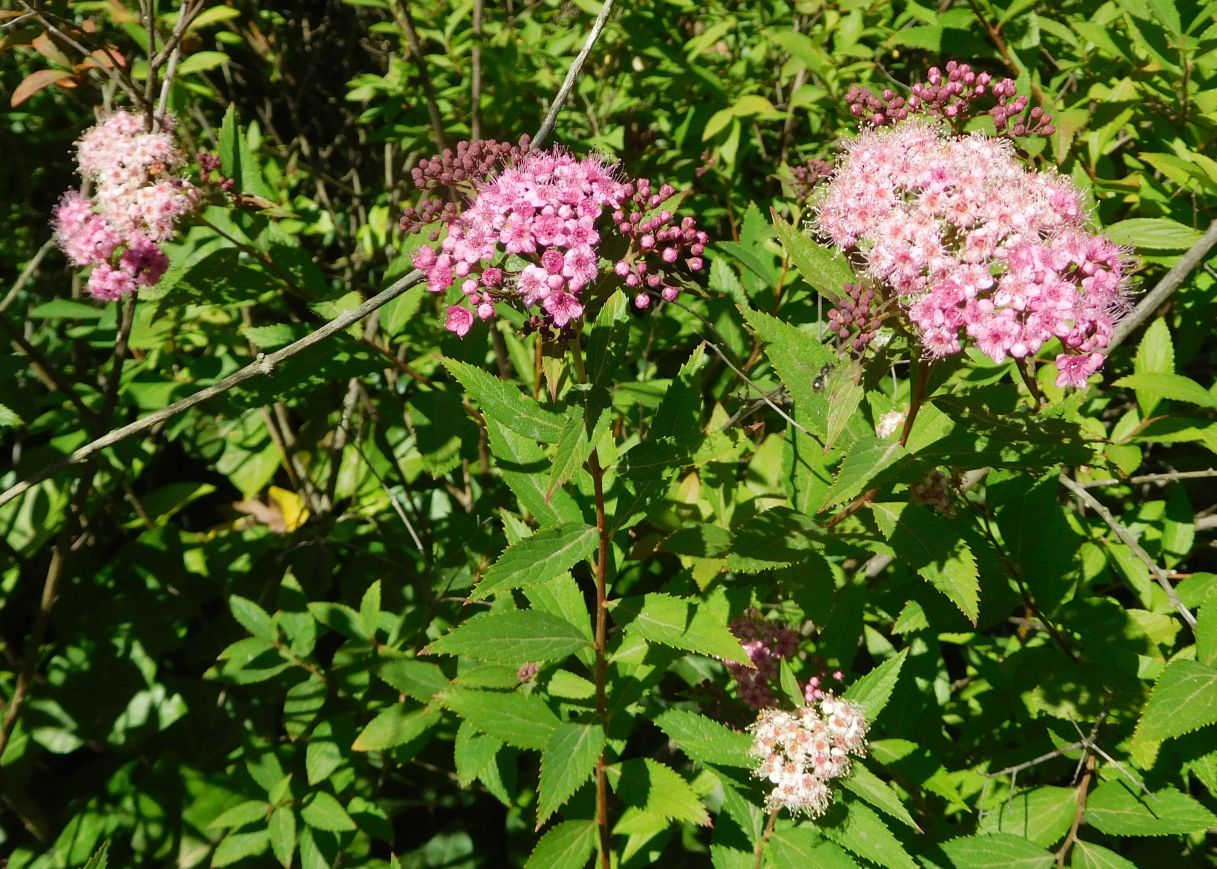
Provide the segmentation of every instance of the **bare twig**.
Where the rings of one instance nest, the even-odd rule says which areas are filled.
[[[1217,221],[1215,221],[1204,234],[1170,270],[1159,281],[1155,287],[1140,300],[1133,311],[1117,325],[1105,351],[1109,353],[1121,344],[1134,331],[1155,313],[1191,272],[1202,263],[1210,251],[1217,243]]]
[[[474,0],[472,19],[471,77],[471,104],[470,137],[475,141],[481,139],[481,116],[480,103],[482,91],[482,58],[483,12],[484,0]]]
[[[540,148],[552,131],[558,114],[573,88],[583,65],[603,30],[614,6],[614,0],[605,0],[582,48],[568,69],[567,74],[554,99],[547,114],[538,131],[531,141],[531,147]]]
[[[414,270],[377,295],[330,321],[314,332],[270,354],[259,355],[254,361],[218,383],[208,386],[173,404],[127,425],[117,428],[81,447],[59,462],[44,468],[0,494],[0,506],[14,499],[38,483],[67,468],[85,461],[103,450],[132,436],[140,434],[181,413],[227,391],[244,382],[261,375],[271,375],[278,364],[326,339],[398,297],[421,279],[423,273]]]
[[[419,73],[420,80],[437,145],[441,150],[447,148],[447,143],[435,93],[410,10],[410,0],[402,0],[396,5],[400,12],[400,23],[407,36],[413,58]]]
[[[1122,480],[1114,478],[1084,482],[1078,484],[1086,489],[1103,487],[1113,485],[1135,485],[1155,483],[1160,484],[1191,479],[1200,479],[1217,477],[1217,469],[1204,469],[1206,470],[1155,473],[1135,476]]]
[[[1109,510],[1083,487],[1064,473],[1059,478],[1062,485],[1075,495],[1078,500],[1095,511],[1134,555],[1146,565],[1152,575],[1166,594],[1169,600],[1184,621],[1195,632],[1196,620],[1194,615],[1180,599],[1170,582],[1168,574],[1152,559],[1128,529],[1119,522]]]
[[[48,239],[39,249],[26,265],[0,304],[0,314],[6,309],[21,290],[36,273],[43,259],[56,245],[54,239]]]

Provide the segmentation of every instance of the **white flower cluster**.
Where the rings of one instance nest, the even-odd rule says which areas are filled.
[[[791,813],[816,817],[825,812],[832,798],[828,782],[849,774],[853,757],[865,756],[867,723],[860,709],[851,702],[826,694],[823,698],[792,713],[772,708],[764,710],[750,729],[755,737],[750,754],[760,761],[754,774],[774,784],[766,803],[769,809],[787,808]]]

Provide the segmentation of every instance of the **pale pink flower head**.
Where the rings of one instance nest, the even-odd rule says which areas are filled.
[[[75,189],[66,192],[54,211],[53,221],[56,243],[74,265],[81,266],[95,265],[107,262],[122,239],[104,217],[94,213],[90,201]]]
[[[1068,355],[1084,356],[1089,361],[1063,366],[1061,383],[1078,386],[1103,362],[1101,354],[1126,308],[1128,260],[1119,248],[1086,228],[1080,193],[1069,180],[1050,171],[1036,172],[1022,165],[1009,140],[951,133],[938,123],[912,117],[893,126],[865,131],[851,144],[829,183],[815,216],[816,229],[832,244],[865,265],[866,284],[847,287],[848,296],[831,316],[833,330],[863,353],[881,322],[894,313],[930,359],[960,353],[969,342],[996,362],[1033,356],[1054,339],[1059,339]]]

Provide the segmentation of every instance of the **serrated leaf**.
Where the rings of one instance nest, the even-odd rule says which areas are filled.
[[[1103,784],[1090,792],[1085,811],[1086,822],[1101,832],[1115,836],[1172,836],[1199,833],[1217,824],[1217,816],[1194,799],[1172,788],[1159,790],[1150,796],[1135,790],[1124,780],[1114,780]]]
[[[975,557],[969,547],[953,528],[950,521],[917,504],[872,503],[871,508],[881,532],[904,563],[945,595],[975,624],[979,613],[979,576]]]
[[[843,698],[857,704],[868,722],[873,722],[887,704],[898,680],[903,663],[909,652],[905,649],[882,663],[868,674],[853,682],[843,694]]]
[[[295,816],[291,807],[277,807],[270,817],[268,824],[268,830],[272,852],[281,865],[285,867],[291,866],[296,845],[296,838],[297,826]]]
[[[1055,858],[1050,852],[1024,838],[1011,834],[998,832],[955,838],[943,844],[942,848],[956,869],[1047,869],[1055,864]]]
[[[277,631],[271,616],[259,605],[253,601],[237,595],[230,595],[228,603],[235,620],[253,636],[268,643],[273,644],[277,638]]]
[[[905,824],[920,833],[921,829],[915,822],[890,785],[880,779],[860,762],[854,763],[849,776],[842,780],[842,785],[874,807]]]
[[[668,709],[655,719],[655,723],[691,760],[710,765],[749,768],[754,764],[748,755],[753,739],[747,734],[732,729],[699,713],[688,710]]]
[[[827,386],[828,402],[828,409],[824,449],[830,449],[846,429],[860,405],[864,392],[861,382],[861,367],[851,359],[849,363],[838,365],[830,375]]]
[[[1178,374],[1148,372],[1128,375],[1114,382],[1114,386],[1130,388],[1137,392],[1139,400],[1143,392],[1147,400],[1165,399],[1179,401],[1210,408],[1217,407],[1217,399],[1195,381]]]
[[[824,496],[818,509],[823,510],[859,495],[878,474],[909,453],[898,442],[874,437],[864,437],[855,442],[846,454],[834,479]]]
[[[878,815],[864,804],[855,801],[847,804],[843,816],[837,808],[831,823],[826,823],[822,828],[825,835],[852,853],[888,869],[917,869],[917,865]]]
[[[91,855],[87,863],[84,864],[83,869],[107,869],[108,865],[108,854],[109,842],[106,841]]]
[[[782,827],[774,830],[764,851],[765,865],[778,869],[790,867],[814,867],[818,869],[855,869],[858,864],[839,846],[825,839],[813,829],[802,827]],[[750,868],[754,866],[753,855],[748,854],[745,866]]]
[[[235,827],[240,827],[255,821],[264,820],[267,816],[269,805],[265,800],[251,800],[239,804],[225,811],[208,824],[208,828],[221,829]]]
[[[547,492],[544,473],[550,462],[536,440],[525,437],[513,431],[503,423],[489,416],[486,420],[486,430],[491,451],[497,461],[499,472],[522,506],[534,517],[542,528],[581,521],[581,511],[569,492],[559,489],[551,494]]]
[[[855,275],[845,257],[838,252],[819,244],[775,213],[772,214],[774,230],[790,259],[804,279],[817,291],[832,301],[842,298],[844,283],[855,281]]]
[[[824,395],[813,389],[815,379],[825,365],[835,365],[838,360],[837,354],[815,339],[813,335],[772,316],[746,308],[740,308],[744,318],[763,343],[768,357],[781,380],[793,398],[796,406],[800,411],[800,421],[814,434],[822,440],[826,434],[828,403]]]
[[[581,630],[558,616],[536,610],[510,610],[476,615],[430,644],[424,651],[430,654],[465,656],[494,663],[518,665],[561,660],[589,644]]]
[[[485,414],[521,435],[546,443],[554,443],[560,438],[563,430],[563,417],[542,408],[536,400],[523,394],[512,384],[504,381],[479,368],[444,356],[441,361],[460,383]]]
[[[439,666],[433,663],[404,658],[381,658],[378,663],[376,672],[381,679],[398,691],[419,702],[426,703],[437,693],[448,687],[449,681]]]
[[[635,633],[650,641],[680,649],[749,665],[751,661],[736,638],[727,627],[725,600],[721,596],[703,600],[681,598],[662,593],[653,593],[638,597],[625,598],[615,602],[612,609],[614,621],[628,633]]]
[[[554,493],[577,474],[589,457],[598,438],[589,438],[585,426],[582,412],[574,408],[567,417],[552,460],[545,496],[547,501],[553,497]],[[609,415],[601,414],[601,420],[607,420]]]
[[[244,859],[262,854],[266,851],[269,840],[268,831],[264,829],[256,832],[244,833],[233,833],[224,838],[215,849],[210,866],[215,867],[221,867],[230,865]]]
[[[482,733],[469,721],[462,721],[458,729],[454,743],[454,763],[459,781],[463,787],[468,787],[487,767],[493,763],[497,754],[505,746],[502,741]]]
[[[1041,786],[1014,794],[999,807],[986,813],[978,827],[978,832],[1003,832],[1020,836],[1041,846],[1048,847],[1060,840],[1069,830],[1077,812],[1077,793],[1074,788]]]
[[[566,723],[558,726],[550,735],[541,756],[537,824],[537,829],[581,787],[591,776],[605,743],[605,735],[601,725]]]
[[[568,820],[555,825],[541,837],[525,865],[527,869],[583,869],[592,855],[596,847],[596,823],[591,820]]]
[[[550,735],[561,722],[543,699],[536,695],[512,692],[483,691],[469,688],[451,687],[438,698],[446,706],[483,732],[517,748],[543,750]]]
[[[387,708],[377,715],[360,733],[352,745],[353,751],[370,751],[387,750],[414,740],[440,721],[442,714],[440,710],[431,706],[410,710],[402,704],[396,704]]]
[[[1071,868],[1076,869],[1137,869],[1135,864],[1106,848],[1080,840],[1076,840],[1071,853]]]
[[[6,405],[0,403],[0,429],[17,427],[22,425],[23,421],[19,415]]]
[[[1144,708],[1138,725],[1136,737],[1160,741],[1182,735],[1217,722],[1217,670],[1196,661],[1177,659],[1169,663],[1160,675]]]
[[[1196,243],[1202,236],[1202,232],[1173,220],[1162,218],[1133,218],[1110,224],[1104,228],[1104,234],[1116,244],[1133,246],[1139,249],[1158,250],[1186,250]]]
[[[487,571],[470,596],[476,599],[486,598],[494,592],[526,587],[553,580],[593,553],[599,540],[596,528],[580,524],[566,524],[543,530],[508,547]]]
[[[342,832],[355,830],[356,826],[342,805],[330,793],[323,791],[315,791],[310,797],[306,798],[301,810],[301,817],[306,824],[314,829],[331,832]]]
[[[630,759],[610,767],[607,772],[613,792],[626,806],[671,820],[685,821],[703,826],[710,824],[709,815],[688,782],[674,770],[651,758]]]

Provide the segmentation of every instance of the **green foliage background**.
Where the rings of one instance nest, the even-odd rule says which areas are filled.
[[[1177,475],[1211,468],[1217,451],[1216,258],[1190,271],[1165,308],[1119,348],[1088,392],[1064,395],[1044,376],[1048,407],[1036,414],[1011,369],[974,357],[946,371],[906,450],[875,436],[875,422],[909,395],[898,352],[869,362],[862,389],[813,390],[814,375],[840,355],[819,340],[826,264],[794,227],[803,215],[789,169],[812,156],[830,159],[855,126],[841,98],[851,84],[904,85],[951,56],[1016,80],[1054,114],[1055,135],[1020,145],[1088,190],[1096,221],[1140,257],[1139,285],[1149,289],[1207,230],[1217,204],[1217,4],[1193,2],[736,2],[620,3],[558,121],[553,141],[692,191],[684,204],[714,238],[701,291],[642,319],[611,301],[587,332],[590,388],[559,378],[512,326],[460,340],[442,330],[441,303],[417,286],[356,327],[85,465],[93,491],[77,503],[78,470],[60,473],[0,509],[0,698],[10,701],[57,541],[72,536],[30,696],[0,763],[0,850],[11,867],[82,867],[106,842],[111,866],[524,866],[584,865],[595,848],[591,767],[606,745],[619,866],[750,866],[765,820],[739,731],[751,720],[720,661],[742,654],[725,625],[750,607],[803,630],[797,677],[812,675],[812,657],[840,670],[874,717],[871,756],[820,823],[779,821],[763,854],[770,866],[1053,866],[1055,851],[1075,867],[1212,865],[1217,813],[1217,602],[1213,477]],[[35,91],[0,122],[4,350],[0,360],[0,486],[6,489],[115,425],[156,410],[313,330],[406,273],[415,239],[396,230],[416,160],[476,132],[509,141],[534,131],[601,5],[590,0],[487,3],[475,30],[473,3],[310,0],[288,4],[234,0],[212,3],[190,31],[170,102],[191,150],[216,150],[267,210],[210,206],[171,250],[171,273],[139,302],[113,418],[99,418],[119,310],[82,299],[80,281],[49,243],[48,213],[73,178],[72,143],[115,92],[29,19],[5,18],[0,73],[6,92],[48,67],[70,79]],[[614,535],[609,730],[593,721],[588,583],[595,544],[592,477],[583,465],[594,445],[605,466]],[[147,40],[133,3],[39,3],[67,22],[90,21],[138,67]],[[1134,550],[1058,481],[1075,478],[1130,531],[1199,622],[1189,628]],[[909,490],[936,468],[967,484],[944,515],[914,501]],[[876,503],[831,530],[824,520],[870,486]],[[471,103],[474,52],[480,53],[482,103]],[[161,30],[170,31],[178,10],[160,2]],[[517,666],[535,661],[540,672],[520,687]]]

